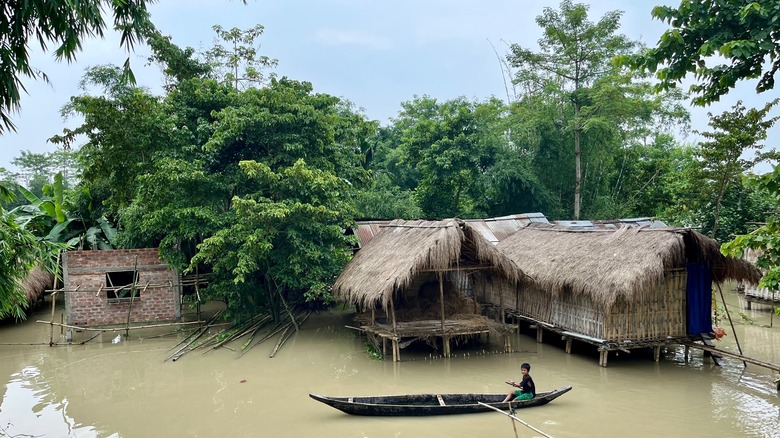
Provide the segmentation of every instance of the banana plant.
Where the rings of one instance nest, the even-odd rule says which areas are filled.
[[[100,217],[95,224],[88,227],[83,218],[71,216],[66,210],[64,204],[64,191],[61,173],[57,173],[50,187],[51,193],[50,197],[42,199],[24,187],[18,186],[18,190],[27,200],[30,204],[17,207],[10,212],[16,219],[19,224],[26,229],[34,230],[36,234],[44,236],[43,240],[51,242],[64,243],[71,247],[79,249],[113,249],[116,230],[106,217]]]

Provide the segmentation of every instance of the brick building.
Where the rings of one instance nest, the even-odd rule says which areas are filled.
[[[67,251],[63,258],[63,277],[65,297],[65,312],[67,324],[79,326],[101,326],[121,324],[136,323],[167,321],[175,321],[181,317],[181,287],[178,273],[159,258],[158,250],[154,248],[143,249]]]

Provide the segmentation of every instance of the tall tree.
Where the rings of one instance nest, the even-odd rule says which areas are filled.
[[[467,217],[475,215],[476,186],[479,178],[495,162],[498,148],[503,139],[499,124],[503,104],[495,99],[483,103],[471,102],[462,98],[440,103],[434,99],[426,96],[402,104],[403,109],[397,122],[402,128],[401,141],[402,159],[419,171],[420,181],[416,191],[417,201],[424,215],[431,217]]]
[[[278,60],[258,54],[259,43],[257,41],[264,31],[264,27],[258,24],[251,28],[246,30],[235,28],[227,30],[218,25],[212,27],[217,36],[214,46],[205,52],[205,59],[207,63],[218,76],[216,79],[231,84],[237,91],[252,86],[257,86],[263,84],[265,80],[261,70],[277,66]],[[222,42],[227,43],[228,47],[223,46]]]
[[[239,164],[258,191],[232,198],[233,220],[223,228],[204,240],[192,261],[193,265],[203,263],[212,266],[214,270],[208,292],[228,297],[233,312],[244,312],[248,309],[270,308],[275,315],[289,306],[288,301],[331,301],[329,286],[347,261],[346,249],[351,241],[342,231],[351,224],[352,212],[347,195],[351,190],[347,182],[333,173],[309,167],[301,158],[291,166],[281,166],[276,173],[267,164],[243,160]],[[245,293],[241,285],[255,285],[255,293]],[[266,294],[256,293],[262,289]]]
[[[66,59],[69,63],[74,60],[77,52],[81,50],[83,40],[95,36],[102,37],[107,26],[103,14],[104,7],[113,12],[113,26],[121,32],[120,44],[130,50],[149,21],[146,6],[155,0],[89,0],[76,2],[56,0],[5,1],[0,16],[0,133],[7,129],[15,129],[10,116],[11,112],[18,110],[21,94],[25,89],[21,81],[23,77],[38,78],[48,81],[46,73],[31,66],[29,60],[30,40],[36,40],[45,51],[50,43],[57,45],[54,54],[58,60]],[[132,78],[128,60],[125,64],[125,74],[127,78]]]
[[[622,11],[609,11],[595,24],[588,20],[588,6],[584,4],[575,4],[570,0],[564,0],[560,5],[560,9],[544,8],[543,13],[536,18],[536,22],[544,31],[543,37],[538,41],[540,51],[536,52],[516,44],[511,44],[508,59],[511,65],[518,69],[515,81],[523,84],[527,88],[535,89],[547,82],[556,82],[565,94],[565,100],[570,102],[574,112],[570,127],[573,134],[575,165],[574,213],[575,220],[580,217],[582,172],[581,159],[582,134],[586,121],[582,116],[581,111],[584,104],[583,88],[587,87],[614,68],[610,61],[617,55],[626,54],[634,45],[625,36],[617,34]]]
[[[775,83],[775,75],[780,67],[780,2],[747,0],[681,0],[679,7],[657,6],[652,10],[653,17],[668,23],[670,27],[660,38],[657,46],[637,55],[625,58],[626,62],[634,68],[656,73],[659,90],[677,86],[690,73],[698,79],[689,87],[694,96],[693,103],[703,105],[718,101],[720,97],[728,93],[740,80],[760,78],[756,86],[757,93],[771,90]]]
[[[760,109],[746,109],[740,100],[729,110],[717,116],[709,113],[711,132],[699,132],[707,141],[700,143],[699,160],[700,187],[704,190],[711,187],[712,194],[705,195],[713,215],[712,226],[710,233],[712,237],[718,236],[718,228],[723,198],[733,185],[740,184],[741,176],[757,164],[777,156],[771,152],[760,153],[764,146],[760,142],[766,139],[768,129],[773,126],[780,116],[767,118],[767,114],[780,100],[776,99]],[[749,158],[745,158],[746,153]]]

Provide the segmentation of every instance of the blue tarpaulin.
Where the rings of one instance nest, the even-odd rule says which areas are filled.
[[[687,333],[690,335],[712,332],[712,281],[711,274],[707,266],[701,263],[686,263],[687,273]]]

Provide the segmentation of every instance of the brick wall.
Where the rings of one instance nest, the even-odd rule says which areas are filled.
[[[88,251],[67,251],[63,259],[63,274],[65,293],[66,319],[68,324],[83,326],[96,326],[120,324],[126,324],[129,310],[131,323],[177,320],[180,316],[180,299],[178,274],[160,259],[156,247],[143,249]],[[107,286],[106,273],[128,271],[138,271],[137,287],[140,293],[132,302],[124,301],[110,300],[107,291],[100,289]]]

